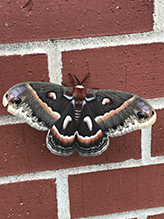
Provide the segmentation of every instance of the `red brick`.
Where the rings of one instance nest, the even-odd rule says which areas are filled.
[[[162,206],[164,205],[164,173],[163,175],[164,163],[159,165],[145,166],[134,168],[120,169],[97,172],[87,173],[77,175],[73,175],[69,176],[69,184],[70,204],[71,214],[72,218],[86,217],[113,213],[127,211],[150,208]]]
[[[0,56],[0,70],[1,74],[0,87],[0,96],[2,97],[5,92],[12,86],[18,83],[26,81],[49,81],[47,55],[45,54],[29,54],[31,55],[26,55],[22,56],[18,55],[6,56]],[[1,103],[0,106],[0,113],[3,114],[7,114],[6,111],[2,105]]]
[[[151,151],[151,155],[154,156],[160,156],[164,155],[164,150],[163,146],[164,138],[163,134],[164,122],[164,110],[156,110],[157,114],[157,122],[153,125],[152,130],[152,138]]]
[[[0,126],[0,140],[1,144],[0,159],[0,176],[13,175],[46,170],[50,170],[64,168],[79,166],[83,166],[93,164],[99,164],[104,163],[117,162],[132,158],[136,159],[140,159],[141,148],[140,147],[141,142],[140,139],[140,130],[121,137],[111,139],[110,145],[106,152],[104,152],[101,156],[84,158],[75,153],[71,156],[65,157],[58,156],[53,154],[49,151],[45,145],[46,143],[46,136],[47,132],[38,131],[32,128],[26,124],[18,124],[16,125],[8,125]]]
[[[122,46],[110,47],[72,51],[62,52],[63,70],[63,80],[67,85],[71,84],[68,74],[69,73],[75,74],[81,81],[87,73],[90,72],[91,75],[87,83],[87,87],[91,88],[123,90],[130,92],[135,93],[146,98],[163,97],[164,89],[163,83],[164,83],[163,65],[164,65],[164,43],[154,43],[150,44],[134,45]]]
[[[1,219],[12,218],[47,218],[52,219],[57,218],[57,212],[56,193],[56,189],[55,180],[50,179],[48,180],[42,180],[28,181],[19,183],[5,184],[0,186],[0,207],[1,205],[0,212],[0,217]]]
[[[47,0],[42,2],[30,0],[26,1],[20,0],[16,2],[12,1],[4,1],[1,3],[0,24],[1,34],[0,43],[9,43],[27,41],[46,40],[51,39],[72,38],[83,37],[98,36],[122,34],[152,31],[153,29],[153,19],[154,1],[145,0],[139,1],[123,1],[119,0],[115,1],[94,1],[94,3],[89,1],[78,1],[74,0],[70,1],[55,1]]]
[[[164,218],[164,214],[158,214],[160,215],[156,215],[148,216],[147,219],[163,219]]]

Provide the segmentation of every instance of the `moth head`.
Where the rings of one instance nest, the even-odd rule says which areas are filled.
[[[27,96],[27,92],[28,92],[27,88],[25,84],[19,84],[11,88],[4,94],[3,99],[3,103],[4,107],[8,105],[8,109],[7,110],[13,114],[13,109],[17,109],[22,103]]]

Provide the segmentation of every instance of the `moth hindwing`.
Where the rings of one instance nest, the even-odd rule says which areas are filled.
[[[45,82],[27,82],[18,84],[9,89],[3,96],[3,104],[4,106],[8,105],[8,112],[20,118],[36,129],[41,130],[48,130],[46,141],[48,149],[53,153],[57,155],[67,156],[72,154],[75,150],[82,156],[94,156],[102,154],[107,148],[109,144],[109,137],[113,137],[120,136],[138,129],[145,128],[153,124],[156,120],[156,114],[153,108],[142,98],[136,95],[124,91],[108,90],[93,90],[84,88],[85,79],[80,83],[78,79],[77,80],[78,84],[71,88]]]

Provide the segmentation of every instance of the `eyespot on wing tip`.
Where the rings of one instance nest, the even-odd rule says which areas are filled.
[[[146,128],[153,125],[156,121],[157,117],[157,115],[155,111],[154,112],[154,113],[152,117],[151,116],[151,120],[150,118],[146,123],[143,124],[142,128]]]

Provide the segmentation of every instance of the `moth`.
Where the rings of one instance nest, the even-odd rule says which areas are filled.
[[[88,74],[82,82],[74,75],[74,87],[68,87],[46,82],[26,82],[15,85],[6,92],[3,97],[3,105],[8,107],[8,112],[20,118],[31,126],[42,131],[49,130],[46,139],[46,143],[49,150],[56,155],[69,156],[76,150],[81,156],[96,156],[101,154],[108,148],[109,142],[109,137],[117,137],[131,132],[140,129],[153,125],[156,120],[156,113],[146,100],[134,94],[122,91],[114,90],[109,90],[87,89],[84,86],[89,75]]]

